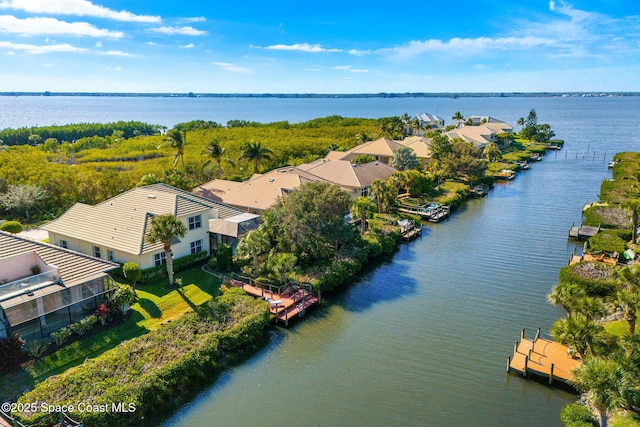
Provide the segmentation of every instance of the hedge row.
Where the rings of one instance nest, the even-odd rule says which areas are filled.
[[[238,361],[239,356],[254,348],[260,342],[269,319],[267,302],[247,296],[241,289],[230,289],[221,296],[202,306],[198,310],[141,337],[130,340],[94,359],[55,377],[51,377],[37,385],[34,390],[21,396],[18,402],[45,402],[58,405],[102,405],[110,410],[89,412],[76,410],[69,412],[72,418],[82,421],[86,427],[103,426],[156,426],[164,418],[192,399],[194,393],[210,383],[221,370]],[[20,421],[33,427],[54,425],[59,414],[39,412],[14,414]],[[114,412],[112,404],[124,404],[124,408],[134,408],[133,412]]]
[[[141,271],[141,277],[137,284],[140,285],[145,285],[152,284],[164,279],[168,278],[166,267],[166,265],[162,265],[146,269]],[[173,263],[174,272],[178,273],[191,267],[195,264],[208,258],[208,255],[206,251],[202,251],[195,254],[191,254],[181,258],[175,259]],[[120,267],[110,272],[110,275],[119,282],[129,283],[122,271],[122,265]]]

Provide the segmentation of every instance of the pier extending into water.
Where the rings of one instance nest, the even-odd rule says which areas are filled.
[[[575,379],[574,370],[581,366],[581,360],[573,358],[571,353],[568,347],[560,343],[542,338],[540,338],[540,328],[532,341],[525,338],[525,329],[522,329],[521,340],[516,342],[514,346],[514,355],[507,358],[507,371],[521,374],[525,377],[532,375],[543,377],[548,379],[549,385],[552,385],[554,380],[558,380],[568,385],[572,386]]]
[[[265,299],[270,305],[270,312],[276,322],[280,322],[288,327],[290,320],[303,317],[306,309],[321,302],[320,291],[317,296],[313,291],[311,284],[292,283],[287,286],[279,286],[258,282],[251,278],[242,276],[233,273],[229,276],[223,276],[223,284],[241,288],[250,295],[259,298]]]

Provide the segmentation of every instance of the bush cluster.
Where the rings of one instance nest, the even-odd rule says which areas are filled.
[[[48,378],[20,398],[19,402],[54,402],[61,405],[85,402],[95,405],[109,405],[113,402],[125,402],[135,405],[135,413],[101,412],[72,412],[70,416],[83,422],[85,426],[155,426],[166,416],[191,399],[194,393],[207,384],[224,368],[238,361],[238,357],[262,337],[269,318],[267,302],[248,297],[241,289],[229,289],[223,295],[164,327],[128,341],[96,358],[91,360],[58,376]],[[16,414],[21,422],[35,427],[52,425],[57,422],[57,414],[35,413]]]
[[[0,358],[0,373],[9,371],[16,368],[22,360],[24,355],[22,352],[25,342],[21,337],[15,335],[1,339],[0,340]]]

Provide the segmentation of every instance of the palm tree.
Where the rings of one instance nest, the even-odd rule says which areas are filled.
[[[627,266],[617,271],[614,276],[618,281],[618,289],[615,295],[614,300],[616,304],[623,312],[625,320],[627,320],[629,329],[629,334],[632,335],[635,333],[635,328],[637,317],[637,312],[640,307],[640,265],[637,264],[632,266]]]
[[[498,146],[495,142],[490,142],[492,143],[487,144],[483,150],[482,155],[484,158],[491,162],[495,161],[497,159],[501,159],[502,157],[502,153]]]
[[[171,214],[164,214],[152,217],[150,229],[145,236],[145,241],[153,244],[158,243],[162,243],[164,252],[169,282],[170,287],[174,285],[174,279],[173,262],[171,248],[172,240],[176,237],[184,237],[188,231],[186,225],[175,216]]]
[[[243,159],[253,163],[253,172],[255,173],[259,172],[259,167],[261,162],[266,161],[270,161],[273,152],[270,148],[263,147],[261,142],[245,142],[240,148],[242,153],[238,159],[239,160]]]
[[[223,156],[225,152],[225,148],[221,147],[219,141],[214,139],[215,140],[209,141],[200,153],[206,155],[210,159],[215,160],[220,167]]]
[[[609,412],[614,409],[622,407],[625,403],[625,397],[628,388],[632,386],[632,381],[629,381],[629,376],[621,366],[613,360],[597,357],[590,357],[585,360],[579,368],[575,372],[575,385],[582,391],[587,392],[588,399],[598,412],[600,416],[600,427],[607,427]]]
[[[525,121],[524,117],[522,117],[518,119],[516,124],[521,127],[521,129],[524,127]]]
[[[182,171],[186,177],[186,170],[184,160],[184,146],[186,143],[186,131],[182,132],[178,128],[173,128],[167,132],[167,136],[164,143],[159,148],[163,146],[168,146],[173,148],[177,151],[174,154],[174,160],[173,165],[176,166],[179,160],[181,161]]]
[[[457,124],[458,129],[463,121],[464,123],[464,117],[461,113],[460,111],[456,111],[452,117],[452,121],[453,119]]]
[[[256,278],[259,274],[259,255],[269,250],[270,244],[269,238],[266,232],[261,228],[250,231],[243,236],[238,243],[237,248],[237,253],[240,257],[247,258],[252,257],[254,265],[254,275]]]
[[[373,217],[376,210],[376,205],[369,197],[361,196],[355,200],[350,209],[350,213],[361,220],[361,233],[365,233],[366,230],[367,220]]]
[[[640,199],[636,198],[628,198],[621,203],[621,207],[630,211],[631,215],[632,238],[631,242],[635,245],[637,238],[637,234],[638,222],[640,214]]]
[[[582,357],[586,355],[593,355],[594,351],[594,346],[602,342],[605,332],[603,326],[581,315],[573,314],[570,316],[556,321],[551,328],[551,334],[553,338],[563,344],[568,346],[578,355]]]

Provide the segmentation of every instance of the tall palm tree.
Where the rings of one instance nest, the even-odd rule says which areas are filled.
[[[632,244],[635,244],[637,239],[637,232],[638,224],[640,213],[640,198],[628,198],[621,203],[621,207],[628,210],[631,214],[632,240],[631,239]]]
[[[594,354],[594,347],[604,341],[603,337],[606,333],[602,325],[588,319],[582,315],[572,314],[571,316],[557,320],[552,327],[550,332],[554,339],[565,345],[571,347],[574,352],[582,357]]]
[[[168,146],[173,148],[176,150],[174,154],[174,161],[173,163],[174,167],[177,165],[178,161],[181,161],[182,171],[186,177],[186,170],[184,160],[184,147],[186,143],[186,131],[182,132],[178,128],[173,128],[167,132],[167,136],[165,142],[162,146]]]
[[[225,152],[225,148],[220,145],[219,141],[214,139],[206,144],[201,153],[202,154],[206,155],[209,159],[217,161],[218,166],[220,166],[222,161],[223,156]]]
[[[243,236],[238,243],[237,248],[237,253],[240,257],[247,258],[252,257],[254,266],[254,275],[256,278],[259,274],[259,256],[270,248],[270,243],[268,234],[261,228],[250,231]]]
[[[145,236],[145,241],[149,243],[162,243],[164,252],[169,282],[170,287],[174,285],[174,279],[173,262],[171,250],[171,246],[172,240],[176,237],[184,237],[188,231],[186,225],[175,216],[171,214],[165,214],[152,217],[150,228]]]
[[[582,391],[587,392],[588,399],[598,412],[600,416],[600,427],[607,427],[609,414],[613,409],[621,407],[625,405],[626,388],[632,387],[632,381],[629,381],[629,376],[621,366],[613,360],[597,357],[590,357],[585,360],[580,367],[575,372],[575,384]]]
[[[464,117],[460,111],[456,111],[452,117],[452,121],[453,119],[457,124],[458,129],[463,121],[464,123]]]
[[[240,148],[242,153],[239,158],[239,160],[243,159],[253,163],[253,172],[258,174],[260,164],[264,161],[270,161],[273,151],[267,147],[263,147],[261,142],[245,142]]]
[[[516,125],[521,127],[521,129],[524,127],[525,121],[524,117],[520,117],[517,121]]]
[[[350,207],[350,213],[361,220],[361,233],[364,234],[366,230],[367,220],[373,217],[376,210],[376,205],[369,197],[359,196]]]
[[[616,304],[623,312],[624,317],[628,324],[629,334],[632,335],[635,333],[635,329],[637,317],[637,312],[640,307],[640,265],[636,264],[632,266],[626,266],[616,272],[614,276],[618,281],[618,288],[615,295],[614,300]]]

